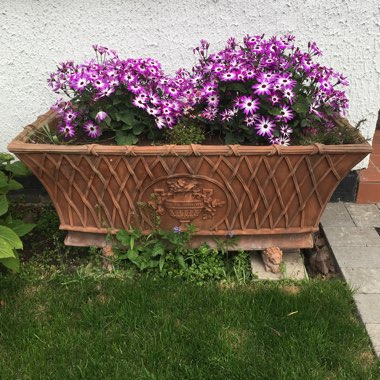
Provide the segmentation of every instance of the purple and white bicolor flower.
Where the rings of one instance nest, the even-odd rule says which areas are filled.
[[[100,111],[96,114],[95,119],[98,123],[100,123],[105,120],[108,116],[108,114],[107,113],[103,111]]]
[[[86,132],[89,137],[92,138],[96,138],[100,136],[101,132],[100,127],[92,121],[90,120],[83,124],[83,128]]]

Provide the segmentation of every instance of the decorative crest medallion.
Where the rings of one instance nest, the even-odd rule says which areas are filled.
[[[161,188],[154,188],[154,200],[149,202],[151,206],[155,208],[157,213],[160,215],[167,213],[173,218],[178,220],[181,227],[184,227],[198,217],[202,216],[202,219],[212,219],[215,213],[217,208],[223,206],[226,202],[213,198],[214,189],[201,188],[199,182],[192,178],[182,177],[168,180],[166,182],[168,190]]]

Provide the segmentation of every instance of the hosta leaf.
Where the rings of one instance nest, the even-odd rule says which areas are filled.
[[[10,222],[6,222],[5,225],[11,229],[20,237],[24,236],[25,235],[31,231],[35,226],[35,224],[24,223],[22,220],[11,220]]]
[[[19,258],[16,251],[14,251],[14,253],[15,257],[11,257],[5,258],[0,259],[0,264],[2,264],[7,268],[13,271],[18,272],[19,272],[20,266]]]
[[[0,237],[0,259],[13,257],[14,259],[15,257],[14,251],[11,245],[4,239]]]
[[[19,237],[13,230],[8,227],[0,225],[0,238],[6,240],[11,247],[15,249],[22,249],[23,247],[22,242]]]
[[[23,188],[23,185],[17,181],[12,179],[10,180],[9,181],[8,186],[8,190],[19,190]]]
[[[0,194],[0,216],[5,214],[8,210],[8,202],[6,196]]]
[[[25,176],[30,174],[30,172],[28,168],[20,161],[15,161],[17,162],[9,163],[7,164],[5,168],[8,171],[12,173],[16,176]]]

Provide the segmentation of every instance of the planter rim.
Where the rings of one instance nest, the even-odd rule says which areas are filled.
[[[330,154],[339,154],[347,152],[366,153],[372,153],[372,146],[367,142],[359,144],[328,145],[316,143],[311,145],[299,146],[288,146],[274,145],[266,146],[226,145],[202,145],[198,144],[180,145],[140,146],[121,146],[96,144],[70,145],[65,145],[43,144],[26,142],[33,133],[44,125],[53,122],[56,117],[56,112],[51,110],[46,113],[38,117],[35,122],[26,126],[23,131],[12,140],[8,145],[8,150],[13,153],[25,153],[23,152],[36,153],[47,152],[51,154],[60,154],[64,153],[75,154],[93,155],[97,156],[102,154],[111,155],[136,156],[152,156],[156,155],[163,156],[209,156],[216,155],[220,156],[265,155],[293,155],[304,154],[309,155],[329,153]],[[338,122],[351,125],[347,119],[341,118]]]

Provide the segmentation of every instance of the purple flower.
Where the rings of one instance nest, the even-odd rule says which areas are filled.
[[[294,116],[293,112],[290,108],[290,107],[286,105],[282,105],[282,106],[280,109],[280,114],[275,118],[280,121],[290,121]]]
[[[72,83],[72,85],[73,89],[79,91],[77,92],[81,92],[85,89],[89,82],[88,83],[88,78],[84,75],[79,75],[75,77]]]
[[[100,127],[92,121],[90,120],[83,124],[83,128],[86,132],[88,136],[92,138],[96,138],[100,136],[101,132]]]
[[[264,116],[257,120],[256,125],[257,134],[261,136],[272,136],[273,133],[272,133],[275,126],[274,122],[269,119],[271,118],[267,117],[264,117]]]
[[[100,123],[105,120],[108,116],[108,114],[107,113],[103,111],[100,111],[96,114],[95,119],[98,123]]]
[[[70,124],[66,124],[58,127],[59,132],[63,133],[65,138],[73,138],[75,135],[75,128]]]
[[[252,87],[255,91],[253,92],[258,95],[269,95],[271,94],[271,90],[270,92],[272,86],[269,82],[263,81],[265,82],[258,83],[252,86]]]
[[[177,226],[173,227],[173,232],[177,234],[182,232],[182,231],[181,227]]]
[[[239,106],[243,111],[245,115],[251,115],[255,113],[259,108],[259,104],[260,104],[259,100],[255,99],[251,99],[253,98],[248,96],[242,96],[240,100]]]

